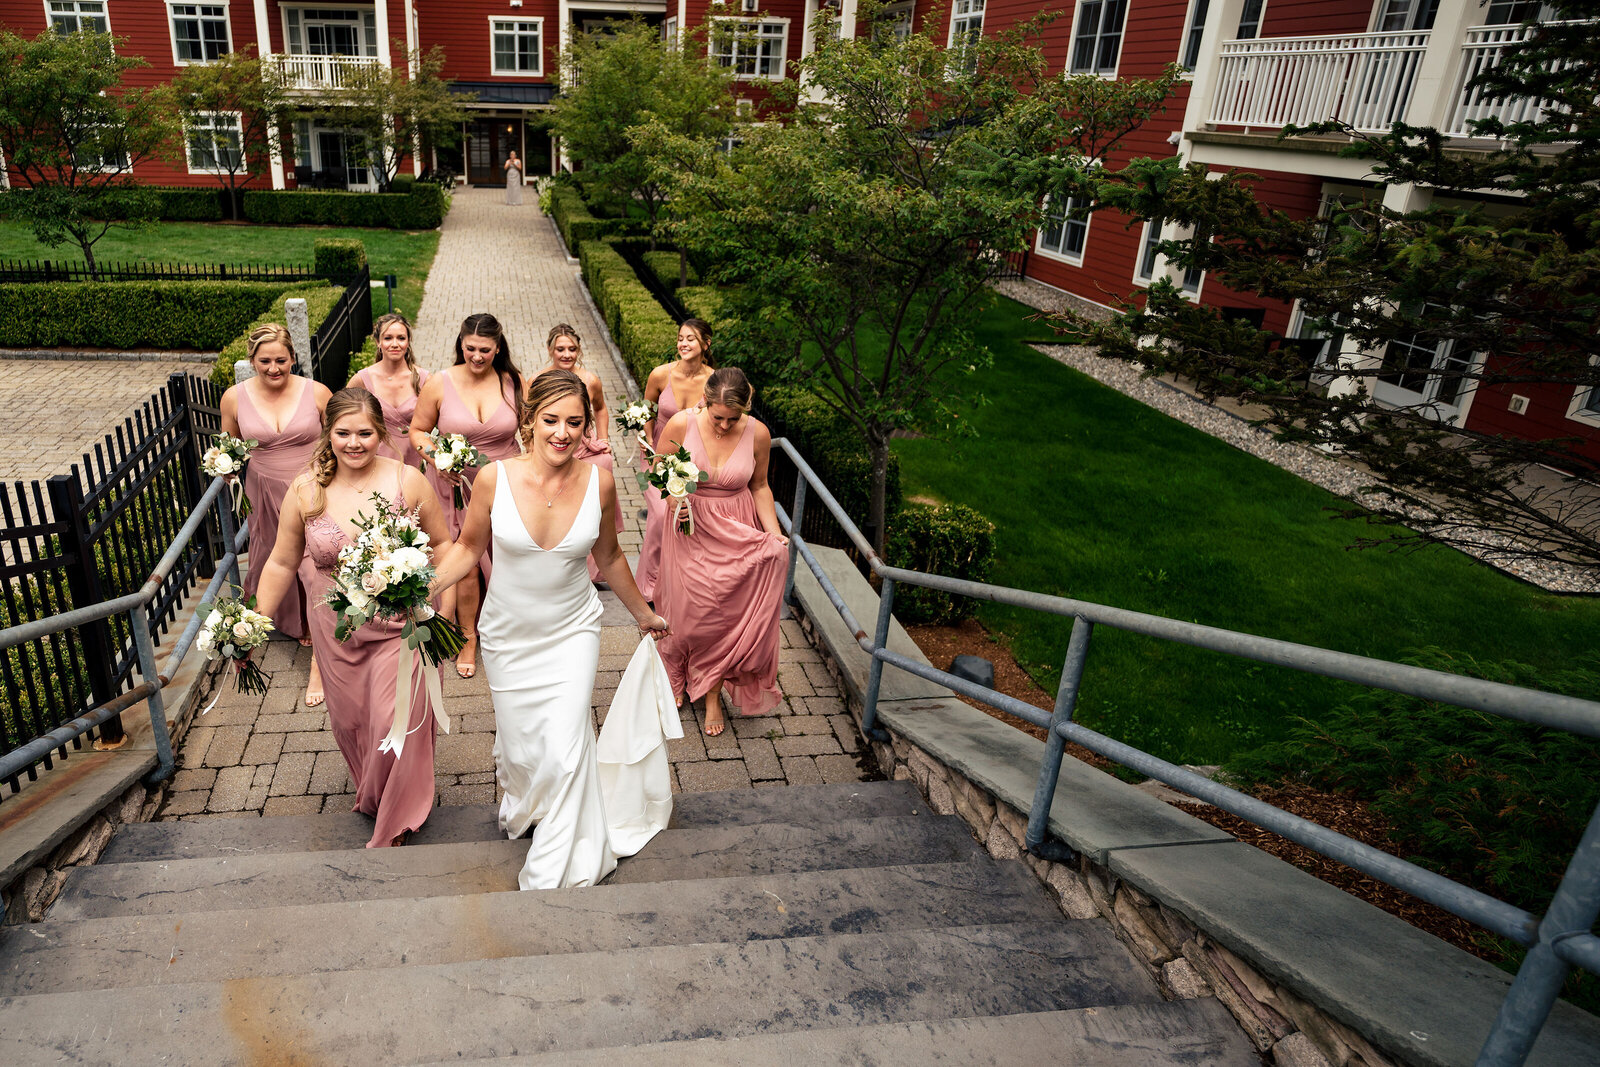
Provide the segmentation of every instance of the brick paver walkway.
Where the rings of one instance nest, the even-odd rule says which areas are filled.
[[[552,228],[529,196],[522,207],[504,206],[500,189],[466,189],[457,193],[431,270],[418,323],[417,351],[424,366],[439,369],[453,361],[453,341],[462,318],[475,311],[492,311],[504,324],[517,364],[526,371],[542,366],[544,334],[558,321],[569,322],[583,334],[587,365],[602,377],[610,403],[625,395],[623,379],[606,350],[574,264],[568,263]],[[178,772],[159,818],[232,817],[348,810],[354,798],[324,710],[302,707],[308,654],[290,641],[272,643],[261,665],[274,676],[266,697],[224,692],[215,710],[197,721],[180,748]],[[784,622],[779,683],[788,699],[772,715],[735,720],[720,738],[705,738],[692,711],[684,709],[684,739],[668,743],[676,789],[690,791],[860,780],[870,773],[862,768],[862,747],[835,681],[793,621]],[[436,779],[439,804],[488,803],[497,799],[492,760],[493,716],[484,676],[465,682],[446,669],[444,691],[454,733],[437,738]],[[638,639],[636,630],[613,594],[603,593],[607,608],[593,708],[598,726]],[[621,541],[631,557],[639,548],[643,500],[628,467],[617,481],[627,525]]]

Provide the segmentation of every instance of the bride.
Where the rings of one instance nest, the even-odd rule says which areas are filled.
[[[617,502],[611,473],[573,457],[594,418],[584,380],[568,370],[548,370],[533,379],[520,410],[519,431],[526,452],[480,471],[458,542],[440,559],[436,588],[443,588],[471,573],[492,539],[495,563],[479,623],[480,642],[496,718],[495,761],[503,796],[499,817],[501,828],[514,839],[538,823],[519,881],[522,890],[591,885],[608,875],[617,863],[608,841],[590,709],[599,653],[601,604],[587,573],[586,560],[590,555],[644,634],[668,634],[668,622],[652,612],[638,590],[617,540],[614,519]]]

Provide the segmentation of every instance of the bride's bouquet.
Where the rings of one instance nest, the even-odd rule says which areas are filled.
[[[655,418],[657,413],[657,403],[647,400],[641,400],[629,404],[622,408],[615,419],[622,430],[638,439],[639,443],[648,451],[651,443],[644,436],[646,429]],[[632,463],[631,454],[626,461]]]
[[[460,434],[443,434],[436,428],[427,435],[433,444],[432,462],[439,472],[460,472],[469,467],[479,467],[486,457]],[[466,506],[462,485],[453,486],[453,498],[455,507],[459,510]]]
[[[219,432],[214,436],[212,445],[202,454],[201,461],[204,472],[214,477],[220,476],[230,478],[235,509],[242,516],[249,516],[251,509],[249,498],[243,495],[242,488],[236,476],[242,471],[251,451],[259,445],[259,440],[237,438],[226,432]]]
[[[254,611],[254,597],[242,599],[220,598],[214,602],[196,637],[196,647],[206,655],[207,661],[222,658],[230,660],[237,675],[237,692],[265,694],[271,677],[248,658],[253,651],[265,644],[274,627],[270,618]]]
[[[396,687],[396,715],[390,732],[379,745],[379,751],[401,755],[410,716],[413,658],[418,657],[430,668],[454,657],[464,645],[464,635],[457,623],[437,614],[429,603],[429,586],[435,576],[429,538],[418,523],[417,510],[399,510],[379,493],[372,494],[376,515],[357,514],[356,525],[360,532],[353,542],[340,549],[337,568],[325,599],[338,618],[334,636],[343,643],[353,631],[376,617],[406,620],[401,632],[407,648],[401,655]],[[435,714],[443,730],[449,732],[437,671],[420,672]]]
[[[689,535],[693,535],[693,515],[687,498],[709,477],[708,473],[699,469],[686,448],[681,446],[671,453],[650,452],[648,469],[638,473],[640,489],[656,488],[663,498],[672,502],[674,527],[681,527]]]

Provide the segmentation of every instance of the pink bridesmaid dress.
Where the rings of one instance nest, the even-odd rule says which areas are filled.
[[[574,452],[574,459],[585,461],[614,473],[614,459],[610,452],[606,441],[595,437],[585,436]],[[601,580],[601,575],[592,555],[587,558],[587,566],[589,577],[592,582]],[[621,534],[626,526],[619,504],[614,515],[616,531]]]
[[[783,699],[776,685],[780,643],[779,610],[786,572],[787,548],[761,526],[748,484],[754,470],[753,419],[747,417],[736,449],[721,469],[711,468],[696,420],[691,420],[685,443],[696,464],[711,475],[689,498],[693,514],[693,534],[666,528],[671,522],[670,512],[663,520],[660,575],[656,591],[656,610],[671,623],[672,633],[660,641],[659,650],[676,695],[687,691],[691,700],[701,699],[719,680],[725,681],[724,698],[747,716],[765,714]]]
[[[301,572],[308,577],[313,604],[308,616],[316,658],[320,667],[333,734],[346,763],[356,791],[355,810],[375,816],[375,828],[366,848],[388,847],[399,834],[418,829],[428,817],[434,802],[435,720],[420,679],[415,677],[408,721],[408,735],[398,759],[391,753],[380,753],[377,748],[393,726],[399,658],[405,646],[401,621],[376,619],[354,631],[343,644],[335,638],[336,617],[323,600],[338,564],[338,552],[350,539],[339,524],[323,515],[306,521],[307,561]],[[404,496],[396,489],[395,504],[404,509]]]
[[[646,494],[646,526],[637,566],[637,585],[648,602],[655,599],[659,580],[663,529],[666,519],[666,506],[658,491],[648,490]],[[670,379],[659,396],[655,435],[651,442],[653,448],[659,446],[661,432],[669,420],[680,411]]]
[[[302,392],[292,414],[281,429],[276,429],[257,411],[251,399],[248,382],[238,386],[238,420],[241,437],[259,441],[249,459],[245,475],[245,493],[250,502],[248,554],[251,563],[243,584],[245,594],[255,595],[261,573],[277,539],[279,514],[283,498],[293,480],[308,467],[321,431],[321,420],[314,401],[314,388],[310,379],[300,378]],[[290,585],[272,619],[277,631],[297,640],[305,636],[302,620],[306,592],[298,580]]]
[[[517,407],[516,399],[509,381],[503,383],[503,404],[497,407],[486,421],[481,422],[475,418],[455,388],[451,375],[446,371],[441,373],[443,389],[436,427],[441,434],[459,433],[486,457],[485,464],[519,455]],[[439,499],[452,537],[459,537],[465,514],[455,508],[452,487],[429,463],[427,473]],[[464,499],[470,500],[470,489],[481,468],[469,468],[464,471]],[[483,554],[480,567],[486,581],[490,572],[491,551]]]
[[[409,440],[410,425],[417,403],[417,394],[413,394],[398,407],[385,402],[368,378],[368,367],[356,374],[355,380],[379,400],[386,428],[390,438],[390,445],[379,447],[378,454],[394,459],[400,460],[410,467],[426,470],[422,457]],[[419,369],[418,390],[427,380],[430,372]]]

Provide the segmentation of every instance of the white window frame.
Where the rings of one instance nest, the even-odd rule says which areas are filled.
[[[1211,0],[1189,0],[1183,31],[1179,43],[1178,64],[1191,76],[1200,59],[1206,20],[1212,16],[1210,9]],[[1197,27],[1196,20],[1203,6],[1206,10]],[[1198,40],[1194,37],[1198,29],[1200,36]],[[1193,48],[1193,59],[1190,58],[1191,44]]]
[[[1067,73],[1075,75],[1092,73],[1104,78],[1115,79],[1120,64],[1121,50],[1124,43],[1129,6],[1129,0],[1079,0],[1076,6],[1073,30],[1069,44],[1066,67]],[[1101,49],[1100,43],[1103,38],[1108,38],[1112,35],[1104,24],[1107,10],[1112,4],[1120,4],[1120,20],[1116,28],[1117,50],[1115,63],[1108,69],[1099,69],[1097,57]],[[1092,10],[1098,21],[1094,31],[1094,45],[1090,65],[1079,69],[1074,64],[1080,41],[1084,37],[1085,24]]]
[[[108,0],[43,0],[46,28],[53,28],[55,16],[69,17],[79,21],[85,14],[97,18],[106,24],[102,32],[111,33]],[[71,12],[59,12],[54,9],[56,3],[69,4],[72,8]],[[98,12],[86,12],[82,10],[87,4],[99,8]],[[80,32],[82,27],[80,22],[72,32]]]
[[[179,55],[175,24],[177,17],[175,9],[181,7],[196,8],[195,22],[203,23],[206,18],[198,13],[201,8],[218,8],[222,11],[221,19],[224,27],[225,45],[222,54],[225,55],[233,51],[233,45],[231,31],[231,11],[227,0],[211,0],[211,2],[188,2],[188,0],[167,0],[166,4],[168,29],[172,48],[173,61],[176,66],[204,65],[215,61],[203,58],[198,60],[183,59]],[[205,41],[203,31],[200,40],[203,53]]]
[[[1261,34],[1261,27],[1264,21],[1269,0],[1260,0],[1260,5],[1256,12],[1255,21],[1250,24],[1251,31],[1248,37],[1243,35],[1243,30],[1247,24],[1245,21],[1249,0],[1240,8],[1240,23],[1235,27],[1234,39],[1246,40],[1259,38]]]
[[[985,14],[986,0],[953,0],[947,43],[947,48],[954,49],[959,47],[958,40],[963,38],[974,40],[982,36]],[[973,27],[974,13],[976,17],[976,25]],[[958,34],[958,25],[961,30]]]
[[[913,31],[915,15],[915,0],[900,0],[900,2],[887,5],[880,11],[880,18],[890,25],[896,40],[903,43]]]
[[[96,173],[132,174],[133,168],[131,159],[125,147],[121,151],[120,158],[108,167],[104,161],[104,153],[100,152],[100,161],[91,163],[79,163],[75,151],[73,164],[75,169]],[[103,91],[100,95],[105,95]]]
[[[310,56],[306,12],[348,12],[354,17],[338,19],[340,23],[351,22],[356,26],[359,48],[358,57],[373,58],[378,56],[375,11],[372,6],[354,6],[340,2],[319,3],[314,0],[280,5],[279,10],[284,47],[287,54]],[[293,49],[296,43],[301,47],[299,53]]]
[[[739,81],[783,81],[787,76],[787,46],[791,19],[758,17],[716,16],[714,22],[729,24],[726,28],[714,31],[707,47],[708,61],[732,70],[732,77]],[[740,59],[739,46],[741,42],[753,43],[757,50],[751,57],[755,66],[751,73],[738,72],[737,65]],[[775,73],[762,74],[759,69],[763,61],[771,62],[774,57],[761,55],[760,46],[774,41],[778,43],[779,49],[774,66]],[[781,27],[781,34],[762,33],[765,27]],[[724,54],[719,49],[725,41],[731,50]],[[754,32],[739,33],[741,27],[754,27]]]
[[[1580,385],[1575,387],[1573,396],[1566,413],[1566,419],[1591,427],[1600,427],[1600,385]],[[1592,402],[1595,408],[1588,407]],[[1591,363],[1597,362],[1591,358]]]
[[[1044,219],[1035,236],[1035,252],[1048,258],[1080,267],[1084,264],[1092,215],[1092,201],[1085,200],[1078,206],[1079,197],[1068,197],[1062,215],[1061,231],[1055,250],[1046,246],[1046,232],[1049,220],[1054,217],[1050,212],[1050,198],[1046,197],[1041,209]],[[1063,251],[1069,223],[1080,221],[1082,225],[1081,246],[1077,252]],[[1081,220],[1071,219],[1070,215],[1076,210],[1084,212]]]
[[[1147,287],[1160,275],[1165,257],[1158,251],[1152,252],[1151,245],[1160,243],[1163,220],[1146,220],[1142,229],[1132,279],[1134,286]],[[1147,257],[1150,261],[1150,270],[1144,271],[1144,265]]]
[[[681,43],[678,27],[678,18],[676,14],[666,17],[663,23],[663,40],[669,49],[676,51],[680,49]]]
[[[216,120],[225,117],[232,120],[234,130],[238,135],[238,149],[240,156],[240,165],[231,172],[228,168],[220,166],[210,167],[196,165],[191,138],[201,131],[186,124],[183,133],[184,150],[189,174],[222,175],[244,170],[243,115],[237,111],[199,112],[199,116],[211,120],[205,131],[211,133],[212,153],[213,158],[217,158],[216,147],[218,130]]]
[[[546,42],[542,17],[510,17],[496,15],[488,17],[490,28],[490,75],[497,77],[544,77],[543,61]],[[524,26],[532,23],[539,42],[537,52],[538,65],[536,70],[503,70],[498,68],[496,38],[503,34],[519,38],[529,31],[514,28],[503,32],[497,28],[502,25],[512,27]]]

